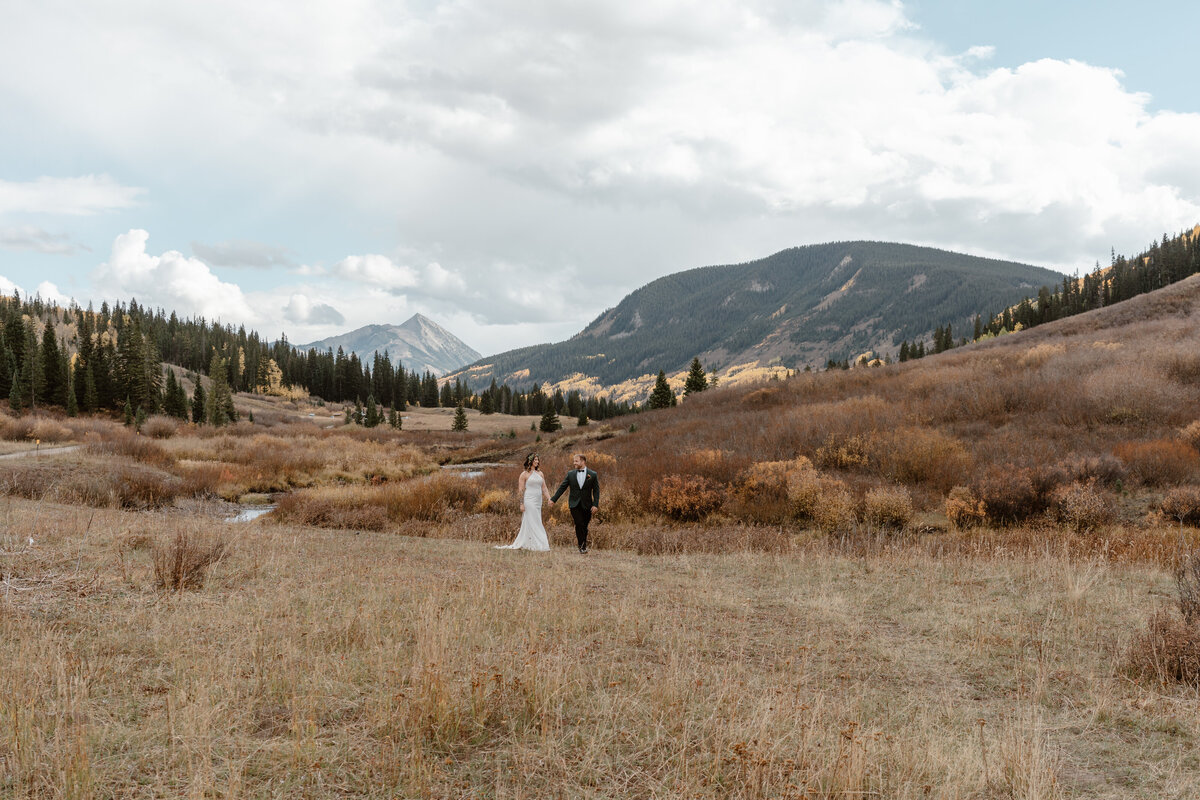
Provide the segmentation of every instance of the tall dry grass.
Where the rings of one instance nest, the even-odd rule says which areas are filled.
[[[694,529],[669,526],[650,539],[661,554],[500,553],[479,544],[255,525],[193,591],[162,594],[155,585],[154,542],[169,542],[186,520],[10,501],[2,506],[0,599],[0,762],[4,793],[18,797],[232,796],[347,797],[860,797],[1093,797],[1100,786],[1143,797],[1190,796],[1200,791],[1198,756],[1183,744],[1200,734],[1196,693],[1127,679],[1119,667],[1128,641],[1168,583],[1157,569],[1117,566],[1050,553],[1039,557],[928,555],[901,548],[841,556],[822,547],[706,555],[672,554],[672,541]],[[746,536],[770,535],[765,527],[748,527]]]

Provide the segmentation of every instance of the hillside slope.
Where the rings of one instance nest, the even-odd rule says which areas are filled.
[[[518,386],[535,382],[554,383],[574,378],[606,388],[649,373],[681,371],[694,356],[718,370],[746,364],[779,365],[793,369],[823,365],[826,359],[852,357],[867,350],[893,350],[901,340],[922,336],[949,321],[957,327],[967,324],[975,315],[1009,305],[1042,285],[1059,282],[1060,274],[1033,266],[908,245],[873,242],[847,242],[792,248],[750,263],[694,269],[660,278],[633,292],[568,341],[505,352],[479,361],[461,373],[477,386],[494,379]]]

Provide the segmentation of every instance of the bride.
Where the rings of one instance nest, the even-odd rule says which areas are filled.
[[[543,498],[552,503],[544,478],[540,470],[540,457],[532,452],[525,460],[524,469],[518,481],[518,490],[522,500],[520,507],[523,513],[520,530],[516,538],[511,544],[497,547],[496,549],[523,549],[547,552],[550,548],[547,535],[541,519],[542,502]]]

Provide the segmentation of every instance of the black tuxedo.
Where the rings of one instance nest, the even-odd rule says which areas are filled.
[[[599,488],[597,472],[587,468],[582,488],[578,480],[577,471],[572,469],[567,474],[551,499],[553,503],[569,488],[569,505],[575,528],[578,544],[581,550],[586,550],[589,524],[592,514],[591,509],[599,506]]]

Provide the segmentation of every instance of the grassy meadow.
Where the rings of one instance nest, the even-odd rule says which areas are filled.
[[[299,797],[1192,798],[1200,794],[1200,562],[1188,558],[1200,544],[1200,282],[1194,278],[1116,306],[901,365],[820,373],[704,392],[672,408],[537,436],[526,418],[471,415],[469,433],[449,431],[450,414],[412,408],[401,432],[344,425],[331,409],[248,396],[236,401],[256,419],[214,431],[152,417],[139,433],[110,420],[0,415],[0,797]],[[547,510],[551,554],[495,552],[518,528],[516,478],[525,452],[541,452],[552,488],[578,450],[601,475],[601,507],[589,556],[576,554],[565,504]],[[270,500],[276,509],[253,523],[227,523],[235,509]],[[468,464],[488,464],[476,478],[458,474]]]

